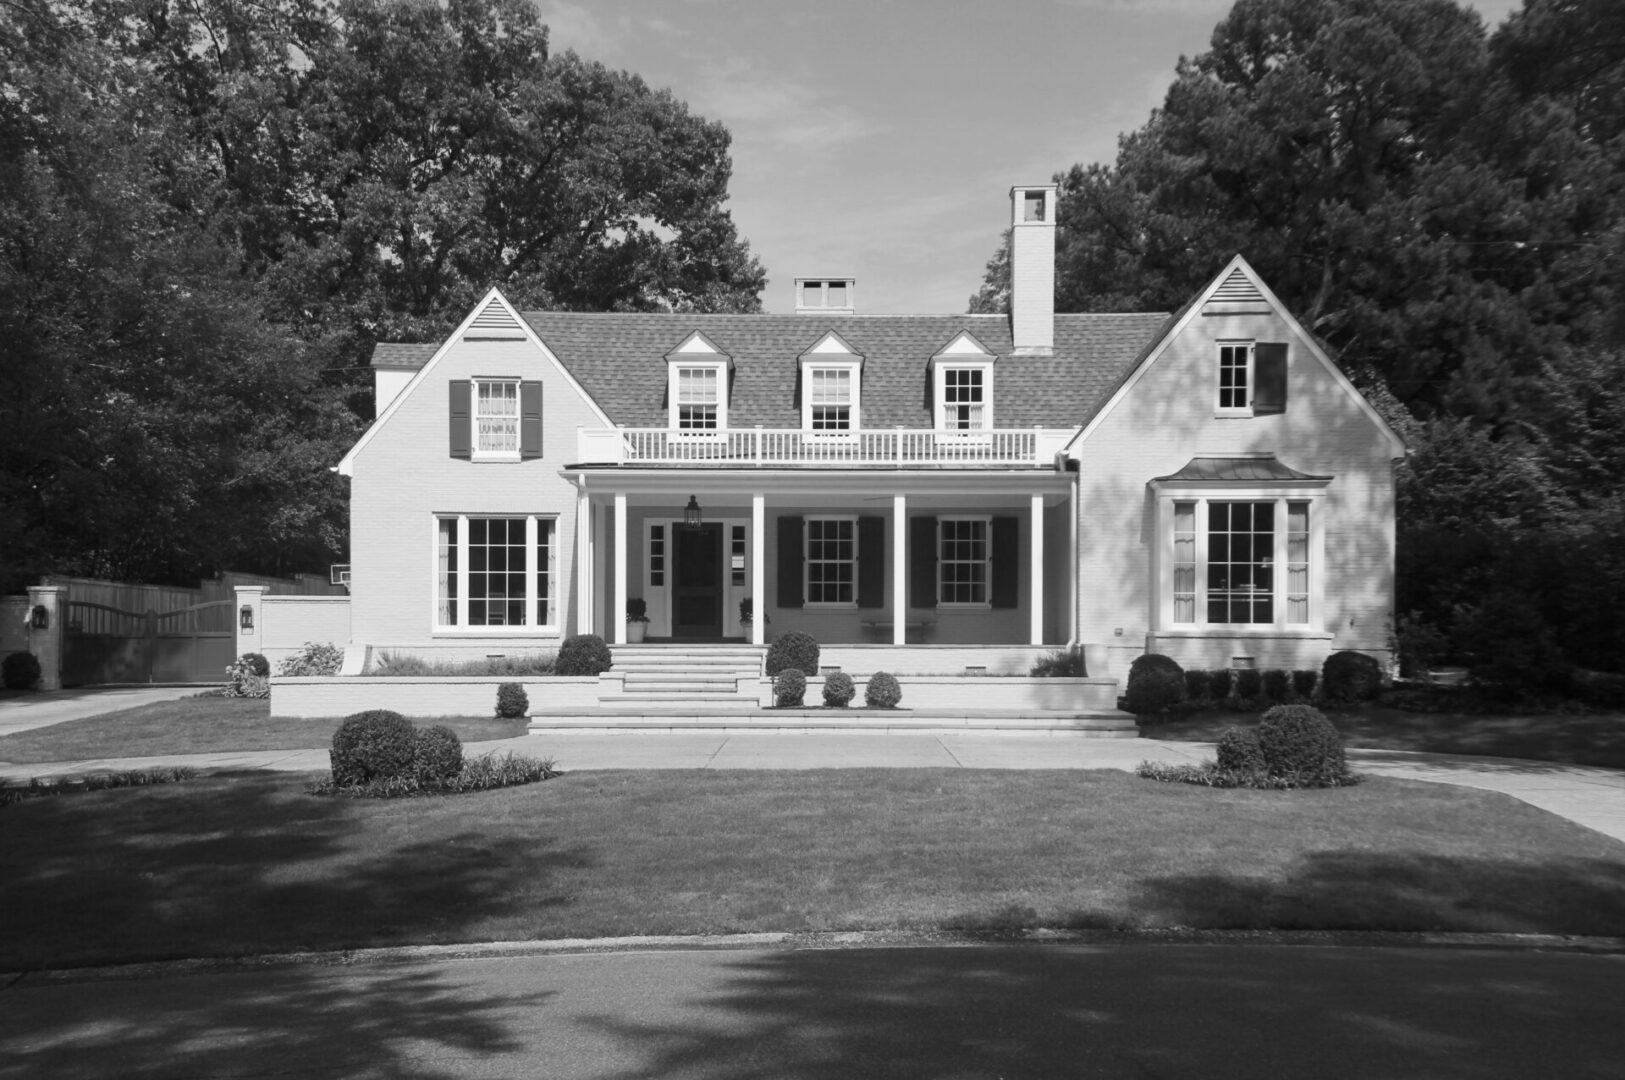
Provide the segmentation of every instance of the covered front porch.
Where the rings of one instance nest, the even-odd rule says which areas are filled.
[[[628,601],[642,601],[648,643],[737,642],[761,646],[790,631],[808,632],[827,649],[881,647],[889,660],[918,672],[962,672],[989,647],[1017,647],[1023,656],[1076,641],[1075,474],[1040,469],[918,470],[727,470],[671,467],[579,466],[565,471],[577,488],[576,589],[579,631],[598,633],[613,645],[630,644],[638,628],[627,621]]]

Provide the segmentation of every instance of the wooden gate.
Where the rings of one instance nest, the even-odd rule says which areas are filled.
[[[235,630],[232,624],[234,601],[221,600],[164,612],[149,609],[139,613],[87,601],[67,602],[62,677],[65,686],[105,683],[223,683],[226,668],[235,658]]]

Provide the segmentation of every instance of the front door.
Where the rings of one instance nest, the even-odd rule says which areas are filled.
[[[675,583],[673,602],[672,632],[674,637],[721,638],[723,622],[723,532],[721,523],[713,523],[691,528],[680,525],[673,527]]]

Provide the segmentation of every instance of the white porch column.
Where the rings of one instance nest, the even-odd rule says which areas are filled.
[[[1044,605],[1043,601],[1045,581],[1044,552],[1044,500],[1042,495],[1032,495],[1030,499],[1030,643],[1034,645],[1044,644]]]
[[[906,645],[907,599],[907,531],[906,498],[903,494],[895,494],[893,500],[892,616],[893,626],[893,645]]]
[[[765,643],[765,626],[768,618],[765,594],[765,494],[752,494],[751,543],[751,589],[753,612],[751,639],[753,645],[760,646]]]
[[[625,617],[627,594],[627,495],[618,492],[614,497],[614,524],[613,528],[614,552],[614,605],[607,618],[614,626],[614,644],[621,645],[627,644],[627,623]]]
[[[1079,529],[1079,495],[1080,473],[1073,473],[1068,492],[1069,541],[1067,582],[1068,596],[1068,643],[1080,647],[1083,643],[1079,640],[1079,594],[1080,572]]]
[[[577,634],[591,633],[593,628],[592,609],[592,575],[591,510],[589,498],[584,484],[578,490],[576,513],[576,629]]]

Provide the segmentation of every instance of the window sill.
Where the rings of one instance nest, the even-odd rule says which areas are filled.
[[[518,453],[510,454],[475,454],[470,457],[472,463],[520,463],[522,459]]]
[[[1255,414],[1253,409],[1251,407],[1242,409],[1226,409],[1222,408],[1214,410],[1214,419],[1237,419],[1252,418]]]
[[[984,612],[992,610],[990,602],[938,602],[937,609],[953,612]]]
[[[431,632],[437,636],[443,635],[453,637],[530,637],[559,636],[561,632],[558,626],[523,627],[507,626],[434,626]]]
[[[853,602],[825,602],[805,601],[803,608],[818,611],[857,611],[857,604]]]

